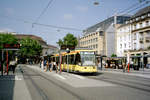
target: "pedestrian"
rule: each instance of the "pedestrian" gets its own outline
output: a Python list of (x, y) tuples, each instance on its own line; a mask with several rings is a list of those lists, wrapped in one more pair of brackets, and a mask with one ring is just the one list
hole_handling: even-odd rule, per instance
[(56, 70), (56, 74), (57, 72), (57, 65), (55, 61), (53, 63), (53, 69)]
[(49, 70), (51, 73), (51, 62), (49, 62)]
[(123, 72), (125, 72), (126, 66), (126, 65), (123, 61)]
[(13, 75), (15, 72), (16, 65), (12, 65)]
[(47, 59), (46, 67), (46, 71), (49, 70), (49, 61)]
[(50, 73), (53, 69), (53, 65), (54, 67), (53, 62), (53, 60), (50, 64), (51, 68), (50, 66)]
[(42, 58), (41, 64), (41, 68), (44, 69), (44, 62)]
[(55, 67), (56, 69), (56, 74), (58, 71), (58, 63), (57, 62)]
[(99, 60), (98, 61), (98, 67), (99, 71), (101, 68), (101, 64)]
[(41, 67), (41, 59), (40, 61), (40, 69)]

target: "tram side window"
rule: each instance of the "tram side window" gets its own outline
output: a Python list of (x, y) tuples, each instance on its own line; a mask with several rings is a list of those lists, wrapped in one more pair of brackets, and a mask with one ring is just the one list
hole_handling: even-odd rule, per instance
[(62, 58), (62, 63), (64, 64), (66, 61), (66, 59), (64, 55)]
[(79, 53), (77, 53), (75, 59), (75, 64), (77, 64), (81, 63), (81, 58)]
[(67, 54), (65, 57), (66, 65), (67, 63)]
[(53, 62), (55, 62), (55, 57), (52, 58)]
[(71, 55), (71, 64), (74, 64), (74, 55)]
[(68, 55), (68, 63), (71, 64), (71, 55)]
[(58, 66), (59, 61), (59, 57), (56, 57), (56, 63)]

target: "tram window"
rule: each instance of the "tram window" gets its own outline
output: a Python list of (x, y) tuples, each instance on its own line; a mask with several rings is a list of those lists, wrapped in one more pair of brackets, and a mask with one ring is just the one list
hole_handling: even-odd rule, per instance
[(68, 55), (68, 63), (71, 64), (71, 55)]
[(74, 55), (71, 55), (71, 64), (74, 64)]
[(59, 61), (59, 57), (56, 57), (56, 62), (58, 65)]
[(66, 60), (65, 56), (62, 56), (62, 62), (64, 65), (65, 62), (65, 58)]
[(79, 53), (77, 53), (75, 59), (75, 64), (81, 63), (81, 58)]
[(66, 65), (67, 63), (67, 54), (65, 57)]

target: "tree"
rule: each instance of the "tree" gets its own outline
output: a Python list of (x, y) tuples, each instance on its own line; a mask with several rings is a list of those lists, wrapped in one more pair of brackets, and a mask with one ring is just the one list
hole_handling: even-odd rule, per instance
[(20, 41), (21, 47), (19, 51), (19, 53), (23, 56), (29, 57), (34, 56), (40, 56), (41, 52), (42, 52), (42, 48), (38, 41), (30, 39), (31, 38), (25, 38)]
[(64, 45), (78, 46), (77, 45), (78, 42), (77, 39), (73, 34), (69, 33), (62, 39), (64, 40), (59, 39), (59, 41), (57, 43), (59, 46)]
[(15, 36), (11, 35), (13, 34), (1, 33), (0, 36), (0, 49), (4, 48), (3, 47), (3, 44), (16, 44), (18, 41), (17, 37), (16, 39)]
[(60, 46), (63, 45), (63, 42), (60, 38), (59, 41), (56, 43)]
[[(5, 33), (1, 33), (0, 36), (0, 61), (2, 57), (1, 53), (2, 55), (1, 51), (3, 48), (3, 44), (17, 44), (18, 43), (18, 39), (16, 38), (14, 38), (16, 37), (11, 34)], [(9, 51), (9, 57), (14, 57), (12, 55), (16, 52), (14, 51)], [(4, 54), (4, 58), (5, 60), (5, 56)], [(4, 51), (4, 53), (5, 53), (5, 52)]]
[(117, 57), (117, 55), (116, 54), (112, 54), (111, 57)]

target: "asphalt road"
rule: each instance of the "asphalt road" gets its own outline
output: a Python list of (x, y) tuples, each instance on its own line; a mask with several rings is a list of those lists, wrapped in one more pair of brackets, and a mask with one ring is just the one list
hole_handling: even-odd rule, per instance
[(33, 100), (150, 100), (150, 79), (143, 78), (132, 76), (122, 75), (107, 73), (98, 73), (96, 76), (87, 74), (86, 75), (82, 74), (78, 75), (70, 73), (64, 73), (60, 75), (55, 73), (56, 72), (44, 72), (37, 70), (28, 67), (22, 66), (23, 74), (24, 79), (27, 85), (29, 91)]

